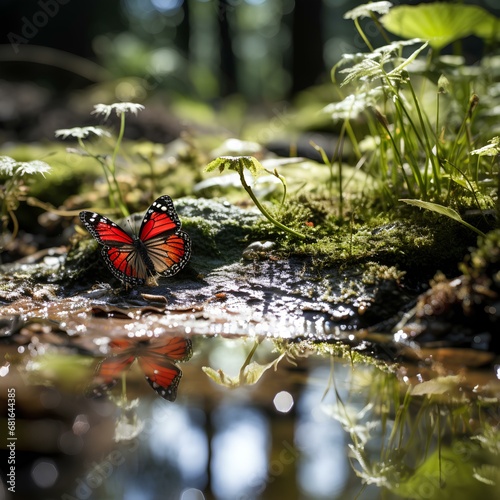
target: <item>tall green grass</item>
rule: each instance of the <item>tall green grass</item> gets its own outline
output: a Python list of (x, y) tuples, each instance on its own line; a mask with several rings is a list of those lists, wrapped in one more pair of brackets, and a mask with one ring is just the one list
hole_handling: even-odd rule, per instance
[[(376, 2), (350, 11), (345, 17), (354, 20), (356, 28), (367, 45), (368, 51), (344, 55), (332, 71), (332, 79), (339, 92), (339, 100), (323, 108), (335, 122), (339, 122), (353, 144), (353, 162), (361, 162), (372, 180), (370, 198), (376, 197), (384, 207), (393, 207), (402, 201), (417, 200), (426, 203), (420, 206), (448, 216), (451, 212), (442, 208), (466, 209), (471, 208), (483, 210), (495, 207), (495, 201), (498, 197), (499, 170), (495, 136), (500, 134), (500, 125), (495, 118), (500, 107), (500, 57), (484, 57), (479, 64), (468, 67), (461, 56), (440, 56), (435, 36), (391, 42), (382, 24), (391, 26), (388, 2)], [(364, 32), (359, 21), (360, 17), (370, 17), (375, 23), (387, 44), (375, 48)], [(460, 11), (453, 8), (451, 14), (459, 16)], [(381, 20), (376, 17), (377, 13), (386, 14)], [(425, 16), (430, 15), (426, 7)]]

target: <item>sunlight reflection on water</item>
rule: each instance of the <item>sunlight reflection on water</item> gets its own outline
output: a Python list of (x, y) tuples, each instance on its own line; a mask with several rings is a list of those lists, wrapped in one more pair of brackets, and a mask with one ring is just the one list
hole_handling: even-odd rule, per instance
[(149, 447), (153, 456), (160, 461), (176, 460), (182, 476), (187, 484), (196, 484), (206, 480), (206, 471), (208, 463), (208, 445), (207, 438), (203, 430), (205, 422), (205, 416), (202, 411), (196, 409), (169, 405), (160, 399), (152, 404), (151, 422), (148, 426), (149, 440)]
[(225, 404), (219, 407), (213, 417), (215, 434), (212, 443), (213, 455), (211, 467), (213, 490), (218, 498), (222, 500), (232, 500), (252, 491), (258, 485), (266, 480), (267, 451), (269, 444), (269, 433), (265, 419), (260, 411), (248, 407)]
[[(318, 500), (335, 498), (341, 493), (349, 475), (349, 462), (345, 453), (346, 441), (341, 425), (318, 410), (318, 403), (324, 395), (325, 387), (317, 382), (327, 380), (330, 374), (328, 366), (314, 368), (310, 374), (307, 385), (298, 403), (298, 412), (296, 432), (297, 445), (301, 453), (298, 474), (301, 489), (313, 498)], [(336, 375), (339, 380), (345, 380), (349, 377), (348, 372), (344, 366), (336, 365)], [(340, 394), (347, 392), (341, 388)]]

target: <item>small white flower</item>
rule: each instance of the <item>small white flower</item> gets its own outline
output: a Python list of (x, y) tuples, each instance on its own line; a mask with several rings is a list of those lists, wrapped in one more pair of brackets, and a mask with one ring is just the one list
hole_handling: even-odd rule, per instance
[(26, 162), (18, 162), (12, 158), (7, 156), (0, 156), (0, 174), (5, 174), (11, 176), (16, 174), (23, 175), (27, 174), (29, 175), (38, 173), (43, 175), (51, 170), (51, 166), (46, 163), (42, 161), (37, 160)]
[(371, 13), (374, 12), (381, 15), (387, 14), (392, 6), (392, 3), (388, 1), (380, 1), (367, 4), (361, 5), (349, 11), (344, 14), (344, 19), (356, 19), (364, 17), (371, 17)]
[(107, 119), (110, 115), (113, 109), (118, 117), (122, 114), (128, 112), (135, 114), (139, 111), (144, 109), (143, 105), (137, 103), (125, 102), (121, 102), (119, 103), (114, 103), (110, 105), (100, 104), (94, 105), (94, 111), (91, 112), (91, 114), (101, 114)]
[(76, 127), (69, 129), (60, 129), (55, 131), (55, 137), (61, 137), (64, 139), (70, 137), (82, 139), (87, 138), (91, 134), (93, 134), (100, 137), (105, 136), (110, 137), (110, 133), (98, 127), (90, 126), (85, 127)]
[(35, 161), (25, 162), (18, 162), (17, 167), (16, 174), (18, 171), (21, 175), (28, 174), (34, 174), (38, 173), (45, 177), (45, 173), (49, 172), (51, 170), (51, 166), (42, 161), (36, 160)]
[(8, 156), (0, 156), (0, 174), (5, 174), (9, 176), (13, 175), (14, 169), (17, 165), (17, 162), (12, 158)]
[(359, 411), (352, 405), (322, 405), (321, 408), (325, 414), (331, 417), (340, 423), (344, 430), (355, 436), (359, 443), (363, 446), (369, 441), (371, 437), (370, 432), (379, 426), (379, 422), (375, 420), (363, 422), (362, 421), (367, 414), (373, 410), (374, 405), (371, 402)]

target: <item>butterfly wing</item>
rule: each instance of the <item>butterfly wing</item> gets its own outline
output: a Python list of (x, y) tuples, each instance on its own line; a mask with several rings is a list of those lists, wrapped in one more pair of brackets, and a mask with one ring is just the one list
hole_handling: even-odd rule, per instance
[(115, 223), (106, 217), (95, 212), (83, 211), (79, 213), (80, 219), (92, 236), (102, 245), (116, 247), (127, 246), (133, 246), (133, 238)]
[(186, 361), (190, 359), (192, 355), (192, 344), (191, 340), (183, 337), (171, 337), (169, 338), (165, 338), (158, 342), (151, 343), (150, 346), (149, 351), (168, 358), (173, 361)]
[(170, 401), (174, 401), (176, 398), (178, 385), (182, 376), (182, 371), (172, 362), (188, 360), (192, 355), (192, 344), (191, 340), (181, 337), (169, 337), (150, 342), (143, 350), (138, 358), (139, 362), (148, 382), (158, 395)]
[(172, 362), (190, 359), (192, 352), (192, 344), (190, 340), (182, 337), (172, 337), (158, 341), (127, 339), (114, 339), (110, 344), (112, 354), (103, 360), (98, 366), (96, 373), (98, 384), (93, 386), (89, 392), (90, 396), (99, 397), (116, 385), (124, 370), (128, 369), (136, 358), (149, 384), (158, 395), (170, 401), (174, 401), (177, 395), (177, 391), (183, 372)]
[(189, 235), (180, 229), (181, 223), (176, 212), (172, 201), (169, 196), (165, 195), (157, 199), (150, 207), (146, 213), (139, 234), (139, 238), (145, 246), (147, 254), (153, 265), (156, 272), (160, 273), (164, 276), (171, 276), (175, 274), (183, 268), (189, 260), (191, 253), (191, 243)]
[(138, 359), (139, 363), (149, 384), (158, 395), (170, 401), (176, 400), (178, 386), (182, 375), (181, 370), (166, 358), (154, 354), (141, 356)]
[(88, 393), (89, 395), (95, 397), (101, 397), (106, 392), (113, 388), (120, 378), (124, 370), (127, 370), (132, 364), (136, 357), (127, 352), (119, 354), (114, 354), (106, 358), (98, 364), (95, 378), (98, 383), (89, 389)]
[(145, 282), (149, 274), (148, 270), (136, 247), (127, 245), (122, 247), (104, 247), (101, 252), (105, 262), (110, 270), (117, 279), (133, 284), (141, 284)]
[(80, 214), (80, 218), (86, 228), (99, 244), (104, 245), (101, 253), (106, 264), (115, 277), (122, 281), (128, 282), (132, 284), (139, 284), (144, 282), (148, 275), (148, 271), (146, 266), (138, 251), (136, 241), (118, 225), (106, 217), (95, 212), (83, 211)]

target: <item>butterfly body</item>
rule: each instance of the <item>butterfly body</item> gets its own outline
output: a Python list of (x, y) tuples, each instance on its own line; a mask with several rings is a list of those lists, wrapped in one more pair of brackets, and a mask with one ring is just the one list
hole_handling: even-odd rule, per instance
[(135, 285), (142, 284), (159, 274), (166, 276), (172, 276), (182, 269), (189, 259), (191, 252), (191, 244), (189, 235), (181, 230), (181, 224), (170, 197), (165, 195), (159, 198), (150, 206), (145, 215), (137, 236), (132, 236), (125, 231), (117, 224), (106, 217), (95, 212), (84, 211), (80, 212), (80, 218), (87, 229), (99, 244), (103, 245), (101, 253), (110, 271), (121, 281)]
[(150, 257), (149, 257), (147, 248), (145, 244), (139, 238), (135, 237), (133, 239), (133, 245), (143, 262), (146, 267), (148, 272), (152, 275), (155, 273), (155, 268), (153, 263)]

